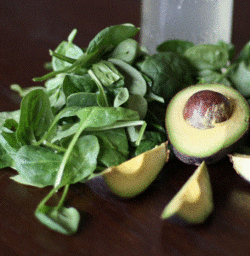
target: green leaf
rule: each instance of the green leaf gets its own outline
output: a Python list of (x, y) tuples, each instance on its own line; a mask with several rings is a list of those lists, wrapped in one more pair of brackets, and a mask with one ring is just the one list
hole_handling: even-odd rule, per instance
[(80, 220), (80, 215), (78, 211), (74, 208), (73, 207), (65, 208), (67, 207), (62, 207), (58, 210), (57, 208), (48, 206), (46, 205), (42, 205), (35, 211), (35, 215), (38, 220), (46, 226), (51, 229), (57, 232), (61, 233), (65, 235), (72, 235), (76, 233), (77, 232)]
[(67, 103), (66, 103), (68, 107), (76, 106), (79, 107), (83, 108), (85, 107), (98, 106), (97, 98), (97, 94), (95, 93), (78, 92), (78, 93), (71, 94), (67, 99)]
[(37, 89), (29, 92), (23, 99), (21, 103), (21, 111), (19, 125), (17, 129), (17, 138), (19, 142), (23, 145), (30, 144), (39, 140), (47, 131), (53, 119), (53, 116), (51, 108), (49, 99), (45, 92), (41, 89)]
[(137, 112), (124, 108), (120, 107), (116, 108), (110, 107), (102, 108), (104, 107), (87, 107), (89, 108), (84, 108), (78, 111), (77, 114), (81, 121), (84, 126), (84, 129), (91, 128), (95, 128), (108, 126), (114, 124), (115, 122), (122, 121), (131, 120), (129, 121), (135, 120), (139, 120), (139, 116)]
[(122, 24), (120, 25), (116, 25), (108, 27), (99, 32), (91, 41), (88, 46), (87, 49), (86, 53), (89, 54), (89, 53), (93, 53), (102, 49), (105, 51), (109, 49), (114, 47), (124, 40), (130, 38), (134, 37), (138, 32), (140, 28), (136, 28), (134, 25), (130, 24)]
[(164, 98), (165, 101), (167, 102), (180, 90), (192, 84), (193, 84), (193, 75), (191, 67), (187, 63), (186, 59), (172, 52), (160, 52), (162, 53), (155, 54), (148, 57), (143, 63), (141, 67), (143, 73), (144, 73), (152, 79), (153, 83), (151, 89), (153, 93)]
[(221, 81), (221, 77), (224, 75), (221, 73), (216, 71), (210, 70), (201, 70), (198, 74), (199, 83), (203, 83), (207, 84), (218, 83), (216, 82), (220, 81), (220, 83), (225, 85), (228, 86), (232, 86), (231, 82), (226, 78), (223, 78)]
[(245, 62), (243, 61), (242, 61), (231, 71), (230, 76), (230, 77), (233, 82), (235, 87), (244, 97), (249, 98), (250, 96), (250, 66), (247, 66)]
[(87, 136), (80, 137), (77, 141), (72, 152), (66, 165), (62, 180), (62, 184), (73, 184), (78, 182), (87, 180), (92, 174), (96, 168), (97, 162), (97, 158), (100, 149), (98, 139), (93, 135), (85, 135)]
[(124, 84), (118, 81), (123, 81), (124, 78), (118, 70), (117, 70), (112, 62), (102, 60), (102, 61), (92, 65), (92, 71), (103, 86), (108, 87), (117, 87), (117, 84), (119, 88), (120, 87)]
[(139, 51), (139, 44), (136, 40), (129, 38), (119, 43), (115, 48), (110, 55), (110, 58), (120, 59), (120, 60), (124, 61), (129, 64), (130, 64), (136, 59), (138, 51)]
[(7, 111), (1, 112), (0, 113), (0, 127), (4, 124), (7, 119), (12, 119), (16, 121), (17, 122), (19, 122), (20, 116), (20, 110), (14, 110), (16, 111), (12, 111), (6, 112)]
[(20, 148), (15, 155), (14, 162), (15, 160), (15, 166), (17, 171), (22, 178), (28, 183), (36, 185), (42, 187), (54, 184), (56, 175), (59, 167), (62, 160), (62, 154), (56, 153), (52, 150), (44, 147), (33, 146), (31, 145), (27, 145)]
[(125, 129), (124, 128), (120, 128), (118, 129), (114, 129), (102, 131), (91, 132), (91, 134), (95, 135), (98, 139), (100, 144), (100, 151), (98, 157), (98, 161), (103, 165), (107, 167), (114, 166), (116, 166), (127, 160), (129, 153), (129, 148), (128, 141)]
[(146, 94), (147, 90), (147, 85), (145, 80), (141, 73), (137, 69), (123, 61), (118, 59), (109, 59), (110, 62), (114, 63), (117, 68), (119, 68), (120, 72), (124, 75), (125, 79), (125, 87), (127, 87), (131, 95), (132, 94), (138, 94), (142, 96), (143, 96)]
[(227, 49), (218, 45), (206, 44), (199, 44), (187, 49), (184, 54), (185, 56), (197, 69), (202, 70), (206, 69), (217, 70), (227, 66), (228, 61), (229, 59), (229, 55)]
[(0, 168), (9, 167), (15, 168), (14, 160), (13, 160), (17, 151), (21, 146), (16, 137), (16, 130), (18, 126), (18, 123), (13, 119), (7, 119), (1, 124), (0, 139)]
[(189, 48), (194, 46), (194, 43), (193, 43), (189, 41), (181, 40), (177, 39), (179, 40), (168, 40), (164, 42), (157, 46), (156, 50), (159, 52), (169, 52), (167, 51), (173, 52), (178, 54), (183, 55), (185, 51)]
[(63, 81), (63, 91), (67, 99), (71, 94), (79, 92), (83, 92), (94, 93), (97, 91), (97, 87), (95, 83), (91, 78), (89, 74), (80, 75), (70, 74), (66, 74)]
[(119, 107), (124, 104), (124, 103), (128, 101), (129, 97), (130, 97), (129, 92), (127, 88), (118, 88), (113, 92), (115, 93), (115, 97), (114, 100), (113, 105), (115, 108)]
[[(56, 48), (55, 52), (70, 58), (74, 59), (78, 59), (83, 53), (83, 52), (80, 47), (76, 46), (78, 45), (73, 44), (73, 40), (76, 34), (76, 30), (73, 30), (71, 34), (69, 35), (68, 40), (69, 41), (64, 41), (60, 43), (58, 47)], [(56, 71), (64, 69), (66, 67), (70, 66), (71, 64), (67, 62), (61, 60), (56, 57), (53, 56), (52, 59), (52, 66), (54, 71)]]

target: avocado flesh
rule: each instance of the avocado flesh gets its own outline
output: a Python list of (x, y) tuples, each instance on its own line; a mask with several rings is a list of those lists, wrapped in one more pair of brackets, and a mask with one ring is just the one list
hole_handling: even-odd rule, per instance
[(161, 217), (162, 219), (166, 219), (177, 215), (182, 219), (189, 224), (199, 224), (205, 221), (213, 211), (214, 206), (213, 202), (212, 189), (211, 185), (208, 171), (205, 162), (202, 163), (188, 180), (179, 191), (168, 204), (163, 211)]
[(106, 170), (102, 173), (105, 182), (113, 193), (121, 197), (133, 197), (143, 192), (155, 179), (169, 158), (169, 151), (167, 148), (167, 142), (165, 142), (151, 150), (145, 152), (117, 166), (111, 167)]
[[(173, 151), (179, 159), (186, 163), (199, 165), (205, 159), (207, 163), (211, 163), (217, 161), (223, 157), (229, 152), (236, 142), (240, 140), (247, 131), (249, 127), (248, 119), (250, 114), (248, 104), (244, 98), (239, 92), (232, 88), (221, 84), (203, 84), (191, 86), (181, 91), (172, 99), (167, 108), (166, 115), (166, 128), (169, 140), (173, 149)], [(227, 120), (223, 122), (215, 124), (214, 128), (208, 129), (198, 129), (190, 125), (183, 117), (183, 109), (188, 99), (195, 93), (202, 90), (212, 90), (222, 94), (229, 98), (233, 105), (233, 111), (231, 117)]]
[(250, 182), (250, 155), (239, 154), (235, 153), (236, 154), (229, 155), (230, 160), (233, 164), (233, 167), (237, 174), (238, 174), (247, 181)]

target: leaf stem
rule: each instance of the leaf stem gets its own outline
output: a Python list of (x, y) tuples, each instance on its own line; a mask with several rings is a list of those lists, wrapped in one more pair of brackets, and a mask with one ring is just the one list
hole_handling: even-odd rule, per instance
[(92, 70), (89, 70), (88, 72), (91, 77), (95, 82), (99, 90), (100, 94), (102, 97), (104, 101), (103, 104), (104, 102), (104, 106), (102, 107), (109, 107), (109, 105), (108, 100), (102, 85), (101, 83)]
[(71, 58), (64, 55), (58, 53), (54, 51), (50, 50), (49, 52), (52, 57), (55, 57), (63, 61), (73, 64), (76, 60), (76, 59)]
[(236, 63), (233, 64), (227, 68), (227, 70), (223, 73), (222, 74), (215, 82), (215, 83), (219, 83), (223, 81), (222, 80), (233, 70), (236, 65)]
[(49, 199), (58, 191), (58, 187), (54, 187), (46, 196), (38, 205), (37, 208), (38, 211), (42, 206), (44, 206)]
[(68, 184), (66, 185), (65, 185), (63, 193), (59, 202), (55, 208), (56, 211), (59, 211), (63, 205), (68, 192), (69, 188), (70, 185)]
[(78, 130), (73, 137), (64, 155), (60, 166), (57, 174), (54, 186), (55, 188), (60, 186), (60, 184), (62, 180), (64, 170), (69, 157), (78, 139), (82, 132), (85, 128), (85, 126), (83, 122), (81, 122)]
[(72, 65), (60, 70), (53, 71), (41, 77), (39, 77), (33, 78), (33, 81), (37, 82), (41, 82), (46, 80), (57, 75), (57, 74), (73, 72), (74, 71), (78, 68), (81, 67), (85, 67), (95, 59), (97, 58), (99, 52), (97, 50), (96, 52), (88, 54), (85, 53), (78, 58)]

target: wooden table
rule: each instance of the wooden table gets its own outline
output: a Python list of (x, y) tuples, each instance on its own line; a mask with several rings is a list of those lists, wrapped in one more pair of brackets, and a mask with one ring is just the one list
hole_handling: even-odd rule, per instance
[[(164, 207), (181, 187), (194, 171), (195, 167), (185, 165), (179, 162), (171, 162), (166, 165), (158, 178), (146, 192), (135, 198), (127, 200), (121, 199), (111, 194), (101, 179), (93, 180), (84, 185), (78, 184), (71, 186), (67, 204), (75, 207), (81, 212), (82, 220), (78, 233), (70, 237), (53, 232), (42, 225), (35, 219), (34, 212), (39, 202), (48, 192), (50, 188), (40, 189), (21, 185), (9, 179), (17, 173), (10, 169), (4, 169), (0, 171), (0, 255), (45, 255), (128, 256), (157, 256), (174, 255), (193, 256), (197, 255), (230, 256), (245, 256), (250, 254), (250, 185), (236, 174), (229, 161), (226, 159), (214, 165), (208, 166), (213, 189), (215, 208), (213, 215), (205, 224), (194, 227), (171, 221), (161, 221), (160, 215)], [(0, 33), (0, 111), (7, 111), (19, 108), (19, 100), (9, 89), (10, 84), (17, 83), (24, 87), (34, 85), (31, 79), (44, 74), (43, 64), (51, 59), (47, 49), (54, 49), (58, 43), (67, 38), (68, 33), (74, 28), (79, 29), (75, 43), (84, 46), (102, 29), (113, 24), (129, 22), (139, 26), (140, 22), (140, 1), (133, 0), (119, 1), (98, 0), (86, 1), (47, 0), (33, 1), (25, 1), (3, 0), (0, 4)], [(233, 42), (239, 50), (250, 38), (249, 20), (250, 8), (250, 2), (246, 0), (235, 3), (235, 12), (233, 36)]]

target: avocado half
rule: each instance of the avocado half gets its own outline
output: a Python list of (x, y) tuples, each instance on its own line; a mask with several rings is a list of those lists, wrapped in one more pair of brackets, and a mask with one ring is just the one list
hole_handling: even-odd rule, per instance
[[(248, 104), (244, 97), (236, 90), (230, 87), (220, 84), (203, 84), (199, 85), (195, 85), (188, 87), (176, 94), (170, 102), (167, 108), (165, 121), (168, 138), (172, 149), (177, 158), (188, 164), (200, 165), (204, 161), (208, 164), (214, 163), (235, 150), (235, 147), (239, 145), (249, 128), (249, 119), (250, 113)], [(223, 122), (215, 124), (213, 128), (207, 129), (199, 129), (192, 126), (184, 119), (183, 114), (185, 104), (192, 95), (203, 90), (211, 90), (222, 94), (229, 99), (233, 107), (232, 113), (229, 119)]]

